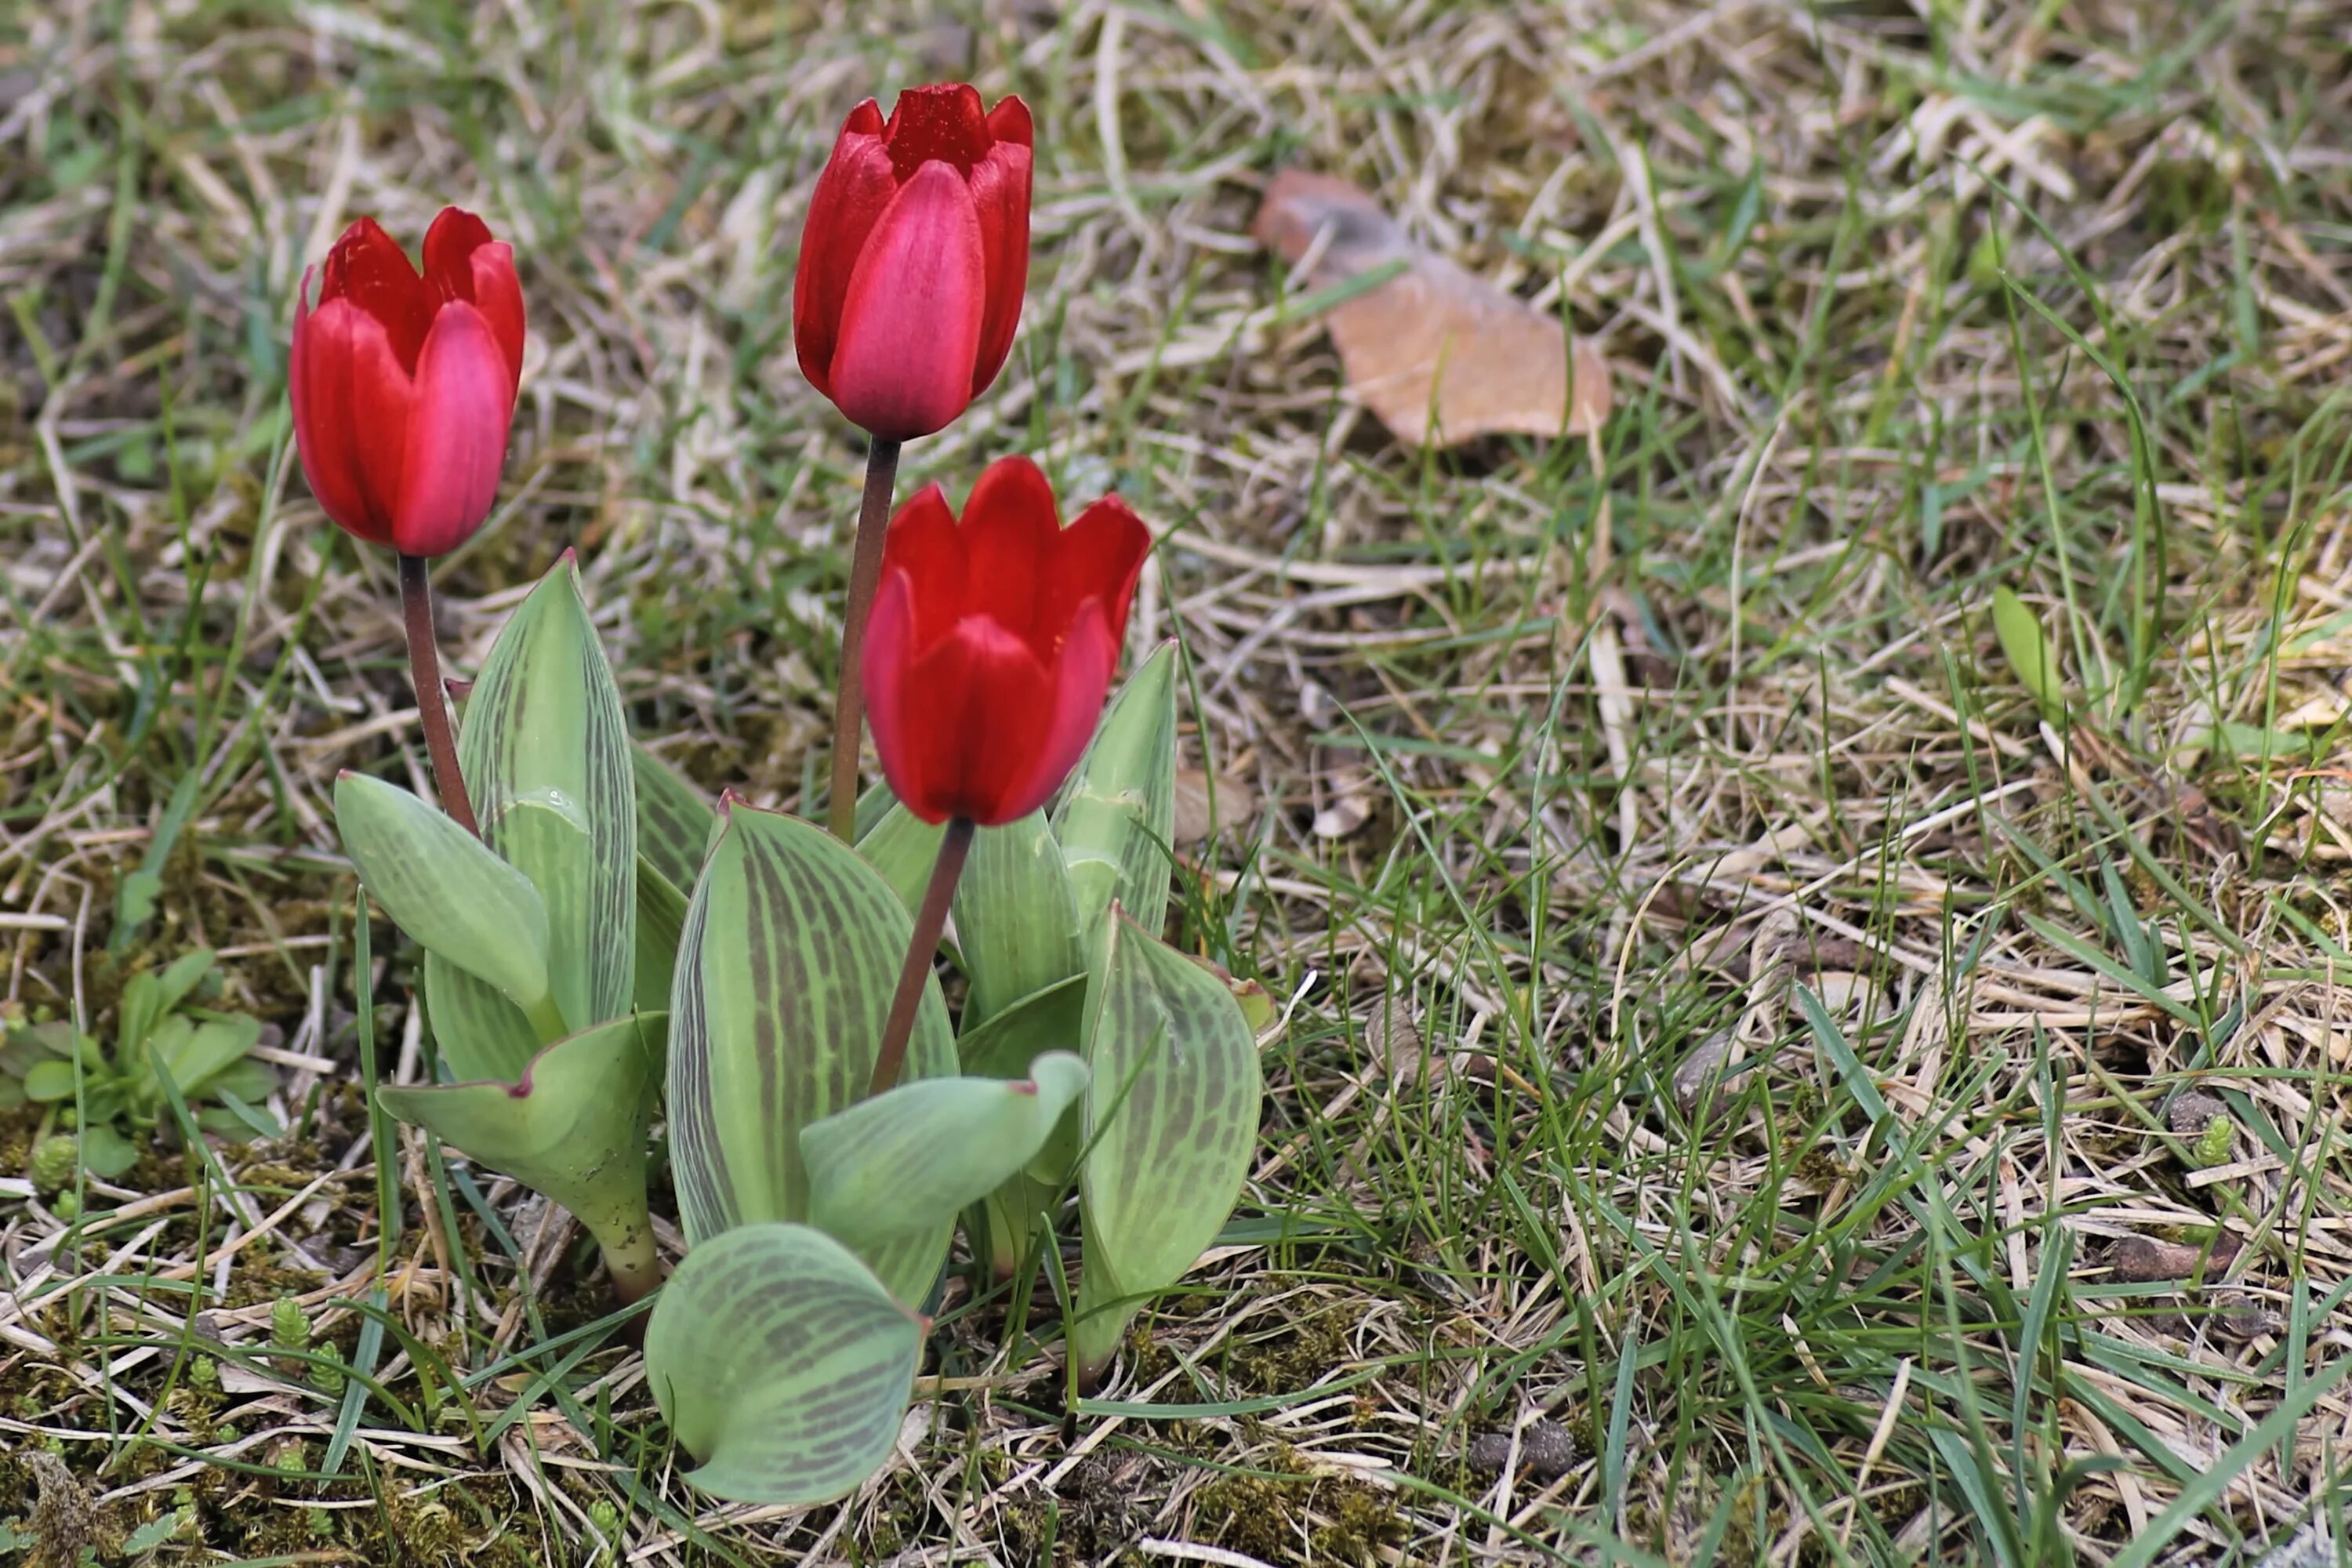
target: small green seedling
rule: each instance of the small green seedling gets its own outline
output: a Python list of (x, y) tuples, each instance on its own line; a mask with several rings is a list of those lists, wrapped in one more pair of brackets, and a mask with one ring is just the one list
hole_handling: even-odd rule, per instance
[[(0, 1110), (34, 1102), (75, 1111), (81, 1165), (104, 1179), (121, 1176), (136, 1162), (139, 1139), (171, 1115), (164, 1074), (191, 1107), (202, 1129), (235, 1138), (274, 1134), (278, 1128), (259, 1105), (278, 1084), (275, 1070), (249, 1056), (261, 1036), (261, 1024), (251, 1016), (205, 1005), (219, 996), (222, 984), (211, 949), (191, 951), (160, 972), (138, 973), (123, 988), (111, 1049), (58, 1019), (14, 1030), (0, 1047)], [(53, 1139), (43, 1146), (49, 1163), (57, 1163)]]

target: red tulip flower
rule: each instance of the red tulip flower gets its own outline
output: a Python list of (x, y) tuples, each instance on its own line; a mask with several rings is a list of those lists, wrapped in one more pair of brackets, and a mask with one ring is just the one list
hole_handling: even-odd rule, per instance
[(862, 658), (866, 709), (886, 777), (899, 800), (928, 823), (964, 817), (985, 826), (1016, 820), (1043, 805), (1081, 756), (1096, 727), (1122, 640), (1132, 592), (1152, 541), (1141, 520), (1115, 495), (1097, 500), (1064, 530), (1050, 487), (1034, 462), (1012, 457), (993, 463), (975, 486), (960, 525), (937, 484), (914, 496), (890, 522), (885, 546), (882, 587), (866, 630)]
[(448, 207), (426, 233), (422, 277), (395, 241), (368, 217), (353, 223), (328, 255), (315, 310), (306, 272), (294, 329), (289, 380), (297, 441), (306, 477), (327, 516), (352, 535), (420, 559), (445, 554), (467, 540), (488, 514), (497, 490), (518, 391), (526, 316), (510, 250), (469, 213)]
[(1033, 151), (1032, 116), (1021, 99), (1008, 96), (985, 114), (976, 89), (961, 83), (908, 89), (886, 121), (871, 99), (850, 111), (812, 197), (795, 283), (793, 312), (796, 350), (803, 374), (851, 420), (881, 440), (901, 441), (941, 430), (994, 380), (1010, 353), (1027, 275)]

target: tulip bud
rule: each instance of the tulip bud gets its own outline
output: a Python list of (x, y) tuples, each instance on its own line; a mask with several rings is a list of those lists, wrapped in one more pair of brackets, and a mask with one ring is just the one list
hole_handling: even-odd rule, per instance
[(465, 542), (486, 519), (495, 499), (519, 386), (525, 327), (524, 305), (510, 251), (472, 214), (448, 207), (425, 236), (424, 273), (371, 218), (352, 223), (329, 253), (315, 309), (306, 272), (294, 329), (289, 381), (298, 446), (310, 488), (331, 520), (355, 536), (420, 558), (445, 554)]
[(1026, 284), (1034, 133), (1029, 110), (1018, 97), (1007, 97), (984, 115), (977, 89), (959, 82), (902, 91), (887, 123), (871, 99), (850, 112), (811, 200), (794, 289), (794, 343), (804, 376), (852, 421), (881, 439), (904, 440), (944, 429), (994, 380), (1010, 353)]
[(865, 637), (863, 668), (868, 716), (885, 773), (898, 798), (926, 822), (965, 816), (984, 826), (1013, 821), (1042, 806), (1074, 766), (1095, 730), (1122, 639), (1130, 599), (1151, 541), (1146, 526), (1116, 495), (1097, 500), (1064, 530), (1044, 473), (1024, 457), (992, 463), (971, 492), (960, 525), (937, 484), (919, 492), (893, 519), (886, 540), (881, 589)]

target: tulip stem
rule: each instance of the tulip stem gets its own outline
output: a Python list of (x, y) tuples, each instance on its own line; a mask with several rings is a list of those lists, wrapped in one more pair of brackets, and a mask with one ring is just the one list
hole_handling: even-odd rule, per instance
[(894, 1086), (903, 1066), (925, 981), (929, 977), (954, 893), (974, 836), (975, 825), (971, 818), (958, 816), (949, 823), (920, 907), (916, 915), (913, 933), (893, 1000), (868, 1090), (869, 1096), (881, 1094)]
[(467, 831), (478, 837), (478, 828), (461, 773), (446, 694), (439, 670), (426, 558), (402, 552), (398, 557), (401, 595), (414, 685), (435, 781), (445, 811)]
[(900, 449), (899, 442), (875, 437), (870, 444), (845, 610), (836, 696), (835, 739), (831, 774), (830, 826), (835, 837), (846, 842), (854, 838), (863, 713), (862, 648), (866, 624), (878, 586), (884, 545)]

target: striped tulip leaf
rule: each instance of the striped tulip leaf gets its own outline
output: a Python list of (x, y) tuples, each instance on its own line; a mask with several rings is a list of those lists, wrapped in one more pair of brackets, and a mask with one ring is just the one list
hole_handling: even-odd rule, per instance
[[(1026, 997), (959, 1036), (958, 1049), (965, 1072), (995, 1079), (1013, 1078), (1042, 1052), (1075, 1049), (1083, 1044), (1087, 988), (1085, 975), (1076, 975)], [(981, 1222), (971, 1228), (975, 1247), (984, 1245), (997, 1279), (1010, 1279), (1027, 1247), (1037, 1215), (1051, 1205), (1070, 1177), (1080, 1142), (1076, 1107), (1065, 1112), (1024, 1171), (1009, 1178), (983, 1200)]]
[(965, 1028), (986, 1022), (1014, 1003), (1083, 972), (1076, 904), (1059, 847), (1042, 811), (1001, 826), (978, 829), (954, 895), (953, 914), (961, 966), (971, 984), (963, 1015)]
[(701, 1463), (687, 1479), (708, 1494), (732, 1500), (797, 1506), (830, 1501), (852, 1491), (888, 1460), (919, 1365), (924, 1328), (848, 1249), (819, 1230), (797, 1224), (756, 1222), (695, 1247), (669, 1280), (650, 1318), (645, 1347), (648, 1383), (680, 1444)]
[[(788, 816), (734, 805), (688, 904), (673, 984), (668, 1111), (677, 1185), (686, 1233), (693, 1246), (748, 1223), (808, 1220), (811, 1186), (799, 1146), (801, 1131), (864, 1098), (913, 921), (880, 874), (823, 829)], [(875, 1271), (899, 1300), (920, 1301), (938, 1273), (950, 1226), (942, 1223), (919, 1235), (894, 1240), (874, 1257)], [(906, 1081), (947, 1076), (955, 1070), (954, 1049), (937, 984), (929, 984), (919, 1005), (905, 1069)]]
[(426, 1130), (486, 1167), (510, 1176), (569, 1210), (596, 1237), (619, 1277), (653, 1269), (653, 1240), (646, 1204), (646, 1137), (661, 1069), (665, 1017), (657, 1015), (625, 1016), (562, 1038), (535, 1054), (514, 1080), (491, 1079), (429, 1087), (383, 1087), (376, 1094), (386, 1112)]
[(508, 619), (469, 697), (458, 750), (486, 843), (537, 886), (547, 909), (551, 976), (564, 1020), (574, 1030), (618, 1017), (631, 1007), (635, 952), (637, 820), (631, 756), (618, 692), (581, 593), (576, 563), (568, 551)]
[(638, 853), (677, 889), (690, 889), (697, 879), (716, 820), (716, 805), (697, 787), (640, 743), (631, 743), (630, 757), (637, 816)]
[(910, 915), (920, 906), (945, 831), (945, 825), (927, 824), (894, 800), (883, 810), (875, 825), (857, 838), (857, 852), (881, 874)]
[(547, 1044), (527, 1015), (503, 994), (436, 952), (426, 950), (424, 967), (424, 986), (428, 1017), (440, 1058), (456, 1081), (497, 1080), (511, 1083), (520, 1080), (531, 1058)]
[[(1214, 1240), (1238, 1197), (1256, 1141), (1263, 1088), (1254, 1035), (1233, 994), (1219, 979), (1129, 920), (1114, 907), (1105, 962), (1090, 987), (1087, 1059), (1091, 1074), (1083, 1111), (1088, 1151), (1079, 1171), (1085, 1259), (1089, 1276), (1102, 1268), (1092, 1300), (1112, 1280), (1132, 1305), (1176, 1282)], [(1108, 1359), (1125, 1317), (1103, 1311), (1073, 1329), (1081, 1363), (1096, 1367)], [(1108, 1345), (1094, 1335), (1108, 1327)]]
[(1085, 1089), (1088, 1071), (1074, 1052), (1050, 1052), (1036, 1058), (1025, 1079), (950, 1077), (905, 1084), (804, 1127), (800, 1142), (811, 1182), (810, 1222), (861, 1253), (872, 1245), (944, 1224), (1025, 1168)]
[(530, 1016), (545, 1024), (552, 1018), (548, 911), (531, 881), (447, 816), (408, 792), (368, 775), (346, 773), (336, 783), (337, 827), (369, 893), (421, 946), (501, 993)]
[(1172, 868), (1170, 852), (1174, 826), (1177, 647), (1171, 641), (1161, 646), (1137, 669), (1116, 698), (1053, 812), (1052, 827), (1069, 868), (1080, 931), (1096, 933), (1113, 901), (1156, 931), (1164, 917)]
[(634, 1004), (638, 1012), (666, 1011), (679, 940), (683, 931), (688, 898), (646, 856), (640, 855), (637, 865), (637, 895), (636, 951), (634, 967)]

